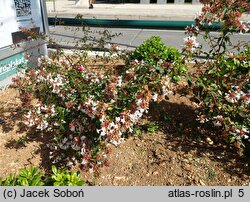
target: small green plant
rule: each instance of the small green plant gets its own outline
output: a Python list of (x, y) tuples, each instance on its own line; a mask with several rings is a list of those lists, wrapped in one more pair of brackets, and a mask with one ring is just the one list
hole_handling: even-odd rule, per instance
[(58, 169), (54, 166), (52, 166), (52, 170), (53, 174), (47, 175), (43, 175), (45, 174), (41, 173), (38, 167), (31, 166), (30, 168), (26, 169), (23, 168), (19, 169), (19, 174), (11, 174), (4, 180), (0, 178), (0, 186), (81, 186), (86, 185), (86, 183), (80, 179), (79, 173), (71, 172), (63, 170)]
[(213, 169), (209, 168), (207, 172), (207, 180), (210, 181), (214, 180), (215, 179), (217, 174), (216, 173)]
[(19, 176), (18, 174), (17, 179), (18, 185), (25, 186), (42, 186), (44, 183), (42, 181), (43, 174), (41, 173), (40, 172), (38, 167), (30, 167), (28, 170), (26, 169), (21, 168), (19, 171)]
[(45, 184), (42, 181), (42, 177), (45, 176), (41, 173), (40, 172), (38, 167), (33, 167), (32, 165), (29, 169), (25, 169), (21, 168), (19, 171), (19, 174), (11, 174), (4, 180), (0, 179), (0, 186), (41, 186)]
[(134, 129), (134, 132), (136, 136), (141, 136), (142, 134), (142, 130), (140, 126), (136, 126)]
[(140, 136), (141, 136), (143, 132), (155, 133), (158, 129), (159, 127), (155, 122), (147, 121), (149, 122), (142, 124), (144, 125), (137, 125), (134, 129), (134, 131), (135, 135)]
[(145, 126), (146, 127), (146, 131), (150, 133), (153, 133), (157, 131), (159, 127), (156, 123), (152, 122), (148, 122)]
[(47, 183), (45, 184), (56, 186), (81, 186), (86, 185), (86, 183), (80, 179), (80, 176), (78, 172), (76, 173), (71, 173), (64, 170), (57, 169), (55, 166), (52, 166), (52, 170), (53, 174), (49, 177), (46, 179)]
[(166, 113), (162, 115), (162, 120), (167, 122), (171, 122), (172, 118), (172, 116), (168, 113)]
[(16, 186), (17, 184), (17, 180), (15, 175), (14, 174), (10, 174), (5, 180), (2, 180), (0, 177), (0, 186)]
[(27, 136), (22, 136), (18, 139), (16, 144), (21, 146), (25, 146), (25, 144), (26, 144), (28, 140)]

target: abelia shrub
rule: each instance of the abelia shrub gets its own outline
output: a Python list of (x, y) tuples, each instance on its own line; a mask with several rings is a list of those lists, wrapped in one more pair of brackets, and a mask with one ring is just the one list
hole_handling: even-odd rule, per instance
[[(192, 67), (197, 68), (196, 74), (191, 75), (193, 79), (190, 83), (198, 105), (200, 110), (197, 119), (200, 123), (209, 123), (220, 130), (223, 138), (232, 144), (237, 148), (240, 155), (247, 153), (250, 149), (249, 130), (250, 132), (249, 102), (250, 82), (249, 84), (250, 49), (249, 44), (242, 42), (235, 44), (231, 43), (230, 36), (236, 32), (244, 33), (249, 32), (249, 23), (240, 21), (243, 13), (249, 13), (250, 9), (250, 2), (241, 0), (209, 0), (200, 1), (204, 4), (201, 13), (195, 18), (195, 25), (186, 28), (186, 33), (188, 36), (183, 47), (183, 52), (189, 62), (193, 62), (195, 57), (205, 57), (206, 60), (198, 59)], [(208, 44), (210, 48), (207, 52), (196, 42), (196, 37), (202, 35), (204, 39)], [(210, 28), (215, 23), (220, 26), (216, 34), (212, 33)]]
[[(144, 61), (133, 60), (127, 61), (126, 65), (119, 66), (111, 65), (102, 61), (94, 62), (96, 59), (82, 58), (79, 55), (63, 56), (51, 58), (43, 57), (39, 59), (39, 65), (35, 68), (28, 68), (24, 77), (15, 79), (15, 82), (20, 90), (22, 96), (30, 99), (23, 99), (26, 103), (27, 113), (25, 117), (25, 123), (39, 131), (49, 132), (55, 140), (49, 145), (50, 153), (49, 159), (54, 163), (63, 163), (69, 166), (76, 164), (87, 170), (96, 171), (103, 165), (108, 165), (107, 159), (107, 155), (110, 151), (106, 147), (108, 143), (117, 146), (123, 142), (125, 135), (133, 132), (133, 128), (148, 110), (150, 102), (161, 102), (171, 91), (173, 85), (170, 76), (178, 63), (173, 61), (167, 65), (163, 62), (156, 67)], [(38, 101), (34, 104), (28, 102), (33, 98)]]

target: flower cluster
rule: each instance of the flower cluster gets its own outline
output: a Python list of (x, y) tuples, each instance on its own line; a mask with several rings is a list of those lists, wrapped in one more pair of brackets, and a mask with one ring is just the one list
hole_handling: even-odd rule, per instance
[(207, 25), (210, 25), (215, 22), (220, 22), (226, 29), (239, 31), (244, 32), (248, 32), (249, 30), (249, 25), (245, 24), (241, 21), (241, 17), (243, 12), (249, 12), (250, 10), (249, 2), (248, 2), (244, 0), (212, 0), (208, 1), (204, 0), (199, 1), (204, 4), (202, 11), (195, 19), (196, 25), (200, 27), (203, 27)]
[(196, 50), (196, 49), (200, 47), (200, 44), (196, 41), (196, 37), (194, 36), (188, 36), (188, 37), (184, 39), (184, 45), (183, 50), (186, 51), (194, 53)]
[(239, 86), (234, 86), (227, 92), (229, 93), (225, 93), (225, 99), (230, 103), (236, 104), (237, 103), (242, 102), (242, 104), (249, 105), (250, 103), (250, 91), (246, 92), (246, 93), (241, 90)]

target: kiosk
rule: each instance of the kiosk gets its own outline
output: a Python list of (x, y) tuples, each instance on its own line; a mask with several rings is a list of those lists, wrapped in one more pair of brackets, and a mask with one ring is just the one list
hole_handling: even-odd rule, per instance
[[(48, 21), (46, 9), (45, 1), (41, 0), (0, 0), (0, 67), (0, 89), (6, 86), (11, 83), (11, 78), (16, 74), (18, 65), (36, 65), (38, 57), (42, 55), (47, 55), (47, 48), (44, 40), (40, 39), (35, 40), (29, 38), (27, 32), (24, 30), (29, 30), (33, 33), (40, 34), (38, 33), (47, 34), (48, 32)], [(29, 54), (31, 56), (29, 60), (25, 59), (25, 54)]]

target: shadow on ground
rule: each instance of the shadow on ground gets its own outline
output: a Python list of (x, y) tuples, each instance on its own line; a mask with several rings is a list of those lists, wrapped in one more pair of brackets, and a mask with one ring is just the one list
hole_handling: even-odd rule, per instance
[[(250, 162), (250, 156), (240, 157), (238, 155), (234, 148), (228, 145), (228, 143), (223, 140), (221, 131), (220, 131), (212, 126), (207, 126), (205, 127), (199, 124), (196, 120), (196, 112), (194, 108), (190, 104), (184, 97), (184, 101), (188, 103), (189, 105), (185, 103), (178, 101), (174, 100), (174, 102), (163, 102), (157, 105), (151, 105), (150, 112), (151, 120), (156, 122), (159, 124), (162, 131), (165, 135), (166, 149), (171, 144), (171, 150), (176, 152), (180, 150), (186, 154), (195, 151), (195, 155), (198, 157), (203, 158), (205, 153), (210, 160), (215, 161), (220, 163), (224, 170), (226, 172), (232, 176), (235, 176), (239, 178), (249, 178), (250, 174), (250, 170), (249, 166)], [(206, 141), (208, 137), (210, 141)], [(176, 98), (180, 100), (180, 97)]]

